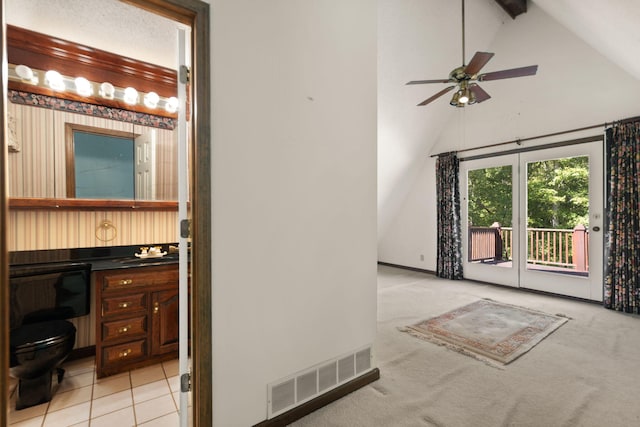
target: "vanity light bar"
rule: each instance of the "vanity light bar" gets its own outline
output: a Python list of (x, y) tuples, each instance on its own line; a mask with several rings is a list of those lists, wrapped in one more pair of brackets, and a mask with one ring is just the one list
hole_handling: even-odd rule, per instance
[[(131, 105), (141, 104), (150, 109), (162, 108), (169, 113), (175, 113), (180, 105), (177, 97), (162, 97), (154, 92), (138, 92), (134, 87), (119, 88), (108, 82), (98, 83), (92, 82), (83, 77), (76, 78), (65, 76), (54, 70), (45, 71), (41, 70), (36, 70), (24, 65), (9, 64), (9, 80), (25, 83), (40, 87), (46, 87), (58, 92), (72, 91), (83, 97), (93, 97), (96, 92), (99, 97), (111, 100), (119, 100)], [(44, 79), (40, 80), (39, 76), (44, 76)]]

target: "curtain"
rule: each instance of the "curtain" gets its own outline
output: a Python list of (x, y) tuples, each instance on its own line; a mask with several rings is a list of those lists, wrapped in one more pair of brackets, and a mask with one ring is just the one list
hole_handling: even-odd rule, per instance
[(459, 177), (459, 160), (455, 153), (447, 153), (439, 156), (436, 163), (437, 211), (437, 268), (436, 273), (438, 277), (449, 279), (463, 279), (462, 260), (462, 250), (460, 208)]
[(630, 313), (640, 313), (640, 279), (639, 274), (640, 252), (640, 214), (639, 210), (640, 162), (640, 120), (635, 122), (615, 124), (606, 131), (607, 177), (607, 200), (605, 254), (606, 265), (605, 270), (604, 307)]

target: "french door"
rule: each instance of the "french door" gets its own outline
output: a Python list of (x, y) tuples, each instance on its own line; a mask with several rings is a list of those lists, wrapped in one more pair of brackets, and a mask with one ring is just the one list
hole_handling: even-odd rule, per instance
[(463, 244), (464, 278), (515, 287), (519, 287), (598, 301), (602, 301), (603, 259), (603, 165), (602, 142), (592, 142), (537, 150), (461, 162), (460, 168), (462, 225), (464, 235)]

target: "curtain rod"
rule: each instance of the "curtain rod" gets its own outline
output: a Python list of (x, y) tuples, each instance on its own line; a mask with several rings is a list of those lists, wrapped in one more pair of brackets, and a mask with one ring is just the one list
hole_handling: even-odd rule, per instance
[[(548, 137), (561, 135), (571, 133), (592, 129), (602, 127), (606, 127), (615, 123), (623, 124), (640, 119), (640, 116), (636, 116), (610, 123), (604, 122), (606, 123), (579, 128), (531, 137), (513, 140), (481, 146), (459, 150), (455, 153), (459, 153), (476, 150), (506, 145), (515, 143), (519, 145), (523, 142)], [(447, 153), (431, 154), (430, 157), (437, 157)]]

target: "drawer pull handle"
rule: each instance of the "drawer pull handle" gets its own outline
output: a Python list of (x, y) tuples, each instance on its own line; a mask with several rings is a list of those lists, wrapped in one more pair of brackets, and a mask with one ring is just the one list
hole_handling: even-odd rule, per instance
[(158, 302), (154, 302), (154, 304), (153, 313), (156, 314), (159, 312), (159, 304)]
[(128, 332), (131, 328), (131, 325), (127, 325), (127, 326), (122, 327), (118, 329), (118, 333), (120, 333), (120, 334)]
[(119, 357), (122, 358), (127, 357), (130, 353), (131, 355), (132, 350), (130, 349), (128, 349), (124, 351), (119, 353)]
[(126, 308), (128, 307), (133, 303), (129, 302), (122, 302), (118, 304), (118, 307), (121, 308)]
[(131, 279), (123, 279), (118, 282), (118, 283), (120, 286), (129, 285), (133, 283), (133, 280)]

